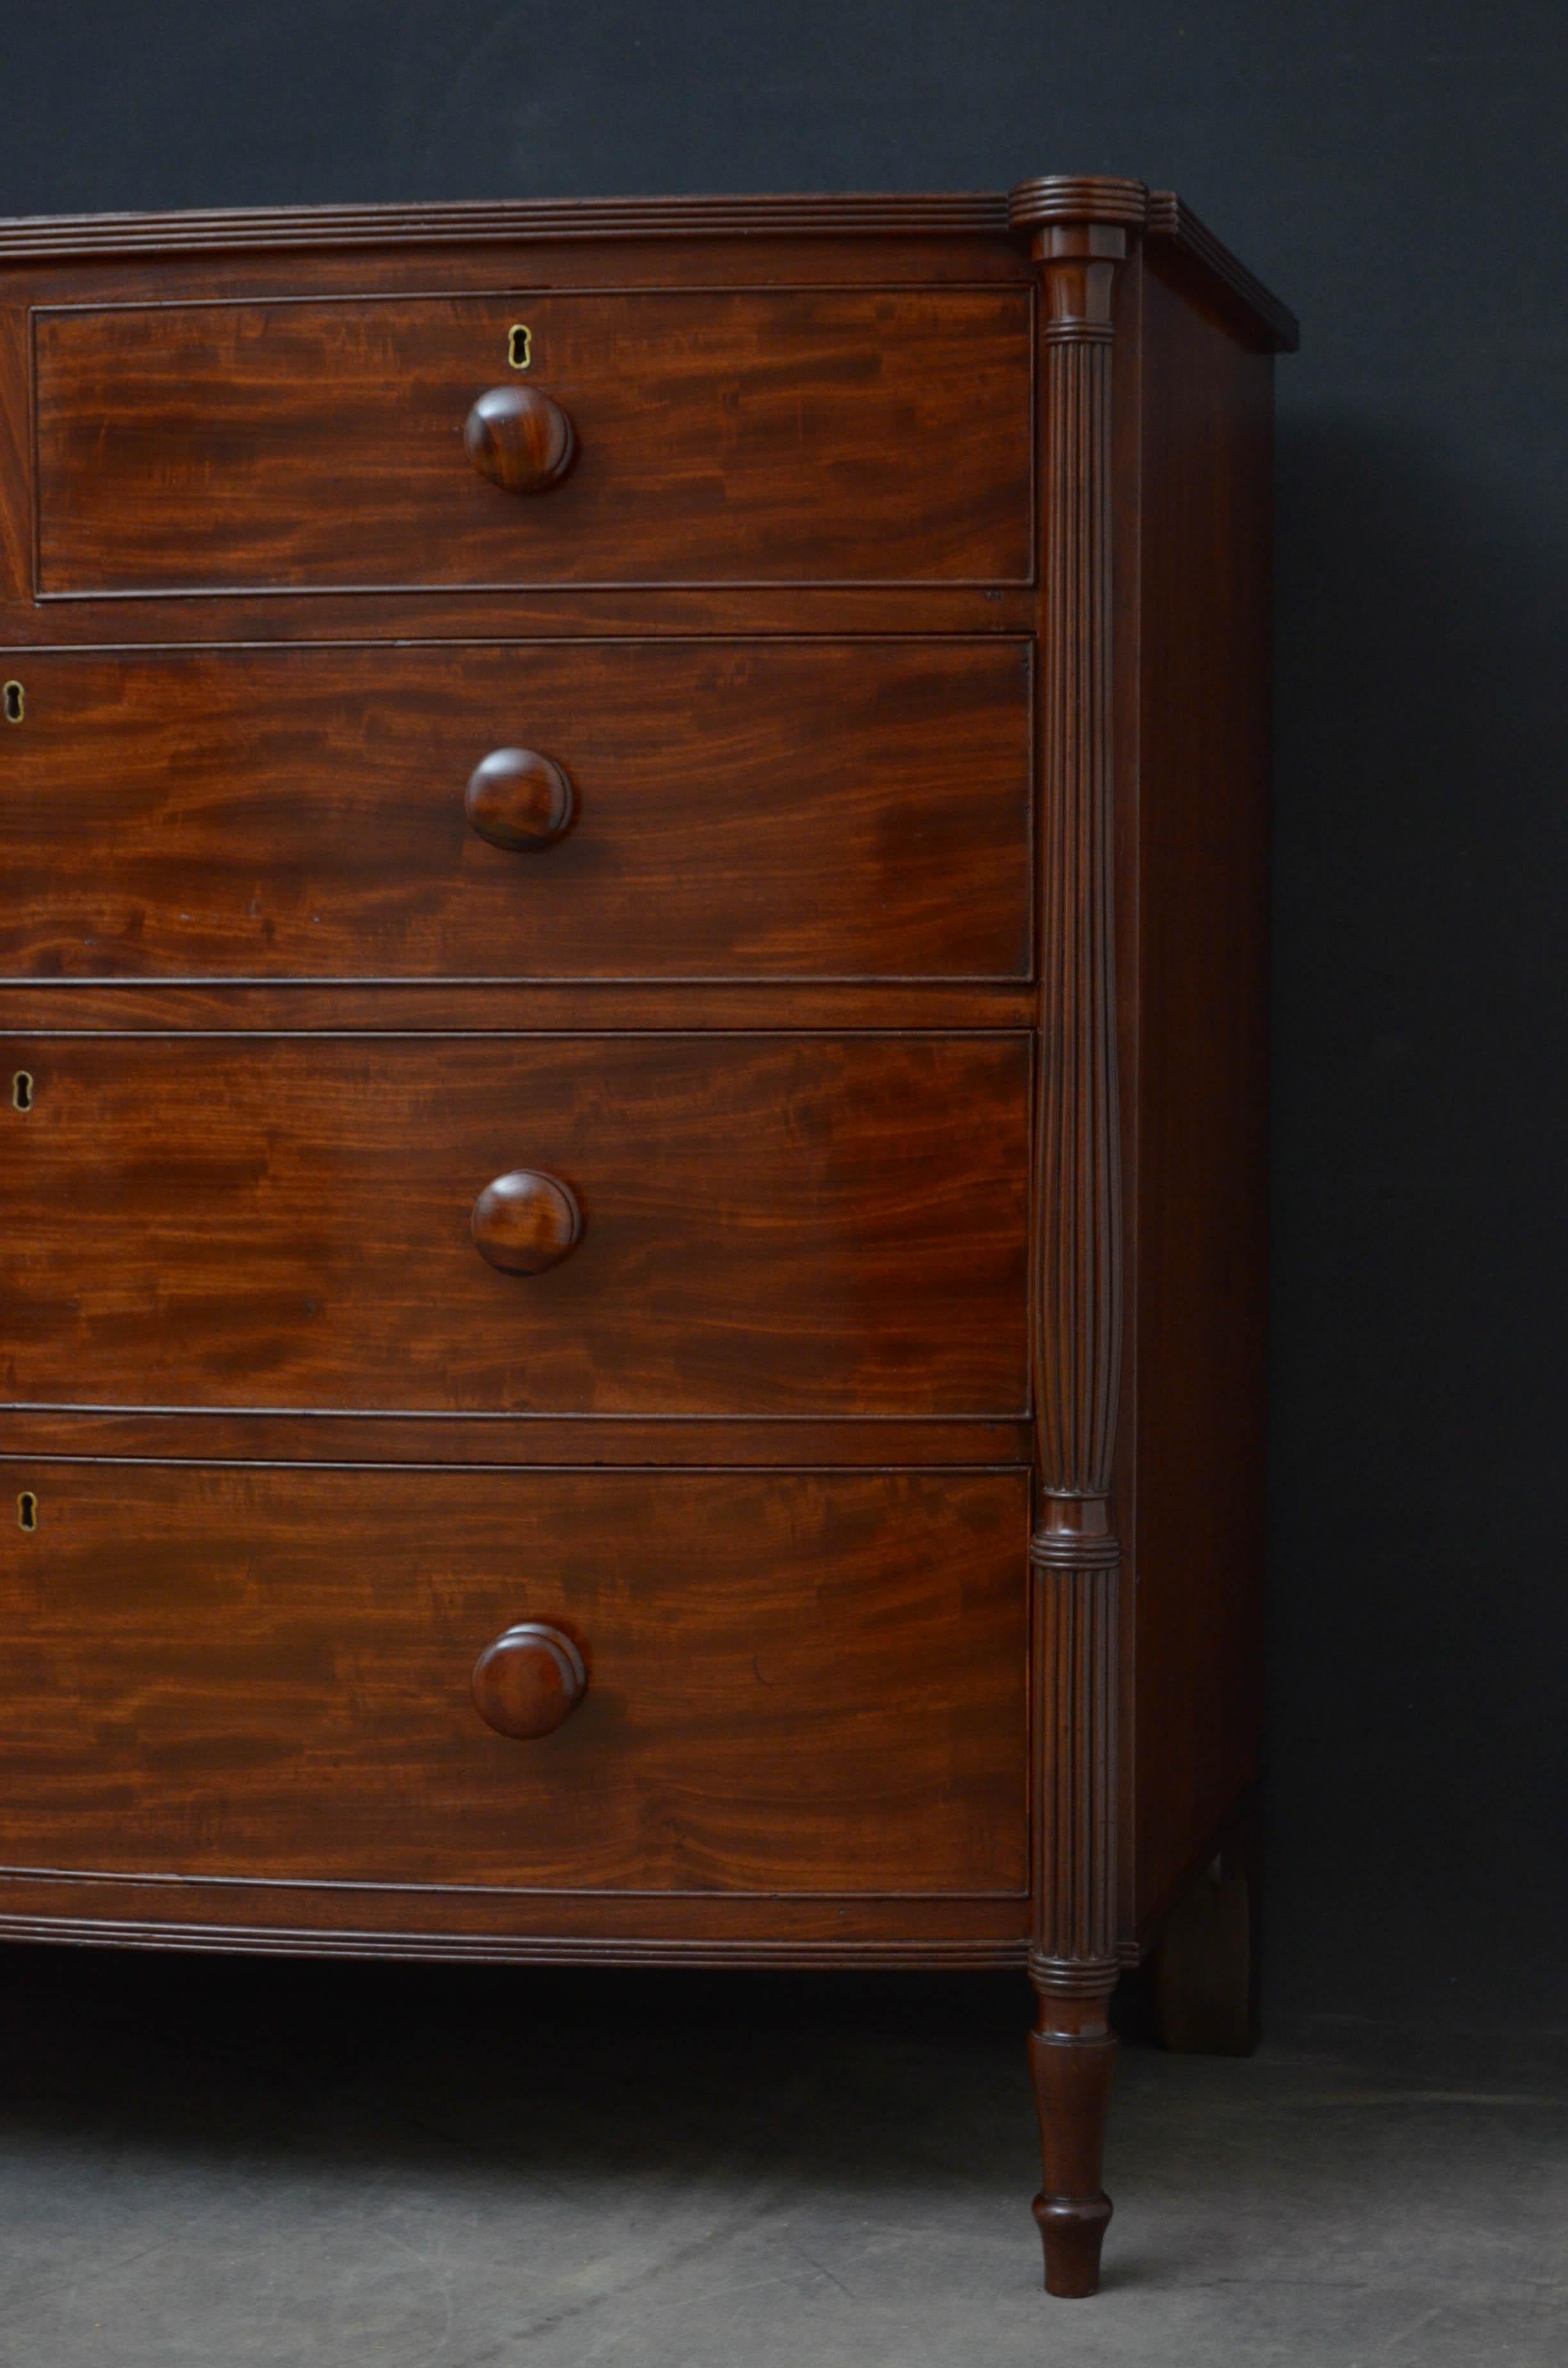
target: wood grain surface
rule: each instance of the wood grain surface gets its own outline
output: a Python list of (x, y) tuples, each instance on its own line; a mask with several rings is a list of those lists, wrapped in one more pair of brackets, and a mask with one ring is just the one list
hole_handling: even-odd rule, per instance
[[(222, 294), (297, 275), (305, 253), (312, 284), (362, 285), (368, 257), (380, 276), (413, 270), (427, 284), (432, 253), (440, 255), (444, 277), (494, 278), (494, 247), (523, 249), (538, 283), (588, 278), (665, 282), (757, 279), (757, 238), (766, 237), (766, 278), (777, 282), (856, 276), (869, 252), (888, 277), (937, 280), (1018, 274), (1019, 243), (1000, 234), (1062, 216), (1073, 176), (1051, 176), (1017, 184), (1010, 192), (739, 194), (647, 198), (539, 199), (27, 217), (0, 222), (0, 264), (20, 259), (45, 268), (69, 264), (78, 283), (107, 279), (124, 295), (148, 280), (210, 284)], [(1198, 300), (1227, 304), (1241, 330), (1264, 348), (1295, 350), (1300, 328), (1293, 315), (1172, 191), (1150, 189), (1127, 222), (1142, 221), (1144, 246), (1187, 274)]]
[(1142, 598), (1150, 624), (1144, 639), (1136, 825), (1126, 833), (1138, 862), (1141, 1159), (1134, 1208), (1138, 1269), (1134, 1487), (1143, 1544), (1134, 1611), (1131, 1745), (1136, 1918), (1146, 1933), (1179, 1896), (1237, 1802), (1258, 1782), (1263, 1746), (1267, 1217), (1268, 603), (1273, 367), (1224, 322), (1200, 314), (1158, 270), (1144, 278)]
[[(30, 1110), (0, 1100), (0, 1379), (7, 1400), (69, 1404), (681, 1414), (1009, 1414), (1025, 1405), (1028, 1037), (754, 1035), (580, 1038), (12, 1037), (0, 1045), (0, 1076), (33, 1077)], [(528, 1279), (495, 1272), (469, 1234), (474, 1199), (495, 1177), (526, 1166), (561, 1178), (582, 1207), (584, 1238), (560, 1268)]]
[[(20, 1479), (40, 1500), (34, 1533), (0, 1520), (0, 1622), (6, 1637), (5, 1842), (10, 1866), (366, 1882), (706, 1891), (1015, 1892), (1024, 1884), (1026, 1473), (756, 1474), (336, 1472), (37, 1464)], [(589, 1671), (585, 1696), (558, 1734), (523, 1743), (492, 1733), (470, 1698), (475, 1655), (510, 1624), (546, 1620), (573, 1637)]]
[[(6, 654), (0, 670), (25, 684), (25, 721), (0, 728), (0, 975), (53, 978), (354, 978), (1026, 977), (1029, 968), (1030, 646), (1024, 641), (892, 640), (621, 642)], [(480, 838), (464, 812), (470, 776), (493, 749), (534, 749), (565, 769), (576, 804), (568, 834), (532, 860)]]
[[(1085, 2295), (1097, 2280), (1112, 1984), (1256, 1808), (1261, 1525), (1268, 361), (1295, 323), (1176, 199), (1131, 180), (1050, 175), (1001, 196), (540, 201), (0, 223), (0, 1936), (124, 1946), (621, 1964), (1028, 1964), (1048, 2287)], [(1223, 1882), (1185, 1910), (1164, 1957), (1222, 1901), (1235, 1990), (1240, 1911)]]
[(0, 1406), (0, 1462), (30, 1457), (328, 1463), (357, 1464), (438, 1463), (492, 1467), (585, 1463), (753, 1467), (1025, 1464), (1030, 1458), (1029, 1420), (1026, 1412), (1013, 1418), (827, 1417), (545, 1415), (520, 1413), (418, 1414), (290, 1412), (122, 1412)]
[[(34, 322), (39, 588), (45, 593), (299, 586), (838, 581), (1029, 581), (1031, 570), (1031, 306), (1023, 290), (901, 289), (555, 293), (40, 311)], [(529, 381), (565, 409), (579, 451), (570, 477), (542, 499), (523, 501), (479, 477), (463, 450), (463, 428), (473, 401), (506, 375), (510, 330), (521, 320), (532, 333)]]

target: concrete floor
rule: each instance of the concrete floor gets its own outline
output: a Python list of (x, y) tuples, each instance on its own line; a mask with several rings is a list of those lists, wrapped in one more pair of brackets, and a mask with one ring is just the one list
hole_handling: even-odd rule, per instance
[(6, 2367), (420, 2368), (1003, 2368), (1311, 2364), (1311, 2368), (1560, 2368), (1568, 2359), (1568, 2109), (1544, 2039), (1498, 2048), (1301, 2022), (1249, 2063), (1169, 2057), (1136, 2043), (1124, 2048), (1108, 2174), (1117, 2204), (1100, 2299), (1058, 2305), (1039, 2291), (1030, 2112), (1021, 2067), (1022, 1979), (680, 1977), (319, 1965), (19, 1950), (3, 1955), (0, 2357)]

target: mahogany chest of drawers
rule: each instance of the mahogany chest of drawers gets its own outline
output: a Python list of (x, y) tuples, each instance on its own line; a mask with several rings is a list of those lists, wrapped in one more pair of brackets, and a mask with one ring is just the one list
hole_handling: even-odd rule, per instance
[(1240, 1982), (1258, 1734), (1267, 530), (1272, 357), (1294, 324), (1176, 201), (1130, 181), (1053, 177), (994, 197), (545, 202), (0, 224), (0, 1440), (15, 1508), (0, 1523), (0, 1933), (62, 1941), (483, 1959), (1026, 1967), (1034, 1982), (1048, 2284), (1094, 2290), (1112, 1985), (1162, 1934), (1172, 2036), (1205, 2034), (1194, 1963)]

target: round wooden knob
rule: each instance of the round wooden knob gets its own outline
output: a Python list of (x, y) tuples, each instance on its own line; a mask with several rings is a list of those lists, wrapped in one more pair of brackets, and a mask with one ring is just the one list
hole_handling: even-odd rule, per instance
[(469, 413), (463, 430), (465, 450), (478, 472), (498, 486), (517, 494), (540, 494), (558, 484), (570, 470), (578, 447), (571, 418), (552, 398), (535, 387), (507, 386), (491, 389), (480, 396)]
[(549, 758), (527, 748), (500, 748), (489, 753), (470, 776), (465, 793), (465, 810), (470, 825), (480, 837), (498, 848), (518, 852), (538, 852), (549, 847), (566, 831), (574, 812), (574, 794), (571, 780), (561, 767)]
[(509, 1628), (484, 1648), (475, 1662), (471, 1680), (472, 1699), (480, 1716), (498, 1734), (521, 1740), (546, 1736), (560, 1726), (582, 1700), (588, 1685), (585, 1664), (575, 1643), (560, 1629), (543, 1622), (524, 1622)]
[(566, 1258), (583, 1231), (581, 1210), (571, 1190), (557, 1178), (538, 1171), (521, 1170), (504, 1175), (486, 1186), (474, 1203), (471, 1223), (474, 1245), (488, 1262), (504, 1272), (531, 1276), (542, 1272)]

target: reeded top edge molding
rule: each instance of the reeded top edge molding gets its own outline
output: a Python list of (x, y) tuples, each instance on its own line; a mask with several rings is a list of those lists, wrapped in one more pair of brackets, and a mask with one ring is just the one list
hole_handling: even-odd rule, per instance
[(0, 258), (466, 243), (544, 239), (845, 233), (985, 234), (1007, 229), (1006, 198), (994, 193), (746, 195), (441, 201), (425, 204), (308, 207), (44, 217), (0, 221)]
[(1069, 221), (1097, 221), (1174, 240), (1244, 305), (1275, 347), (1294, 349), (1296, 321), (1170, 192), (1151, 192), (1139, 181), (1060, 175), (1022, 183), (1011, 192), (756, 195), (444, 201), (426, 204), (304, 207), (27, 217), (0, 221), (0, 263), (90, 258), (597, 239), (712, 236), (985, 235)]
[(1227, 248), (1173, 191), (1150, 191), (1146, 235), (1172, 239), (1184, 253), (1222, 284), (1253, 318), (1276, 350), (1295, 352), (1300, 345), (1300, 324), (1295, 315)]

